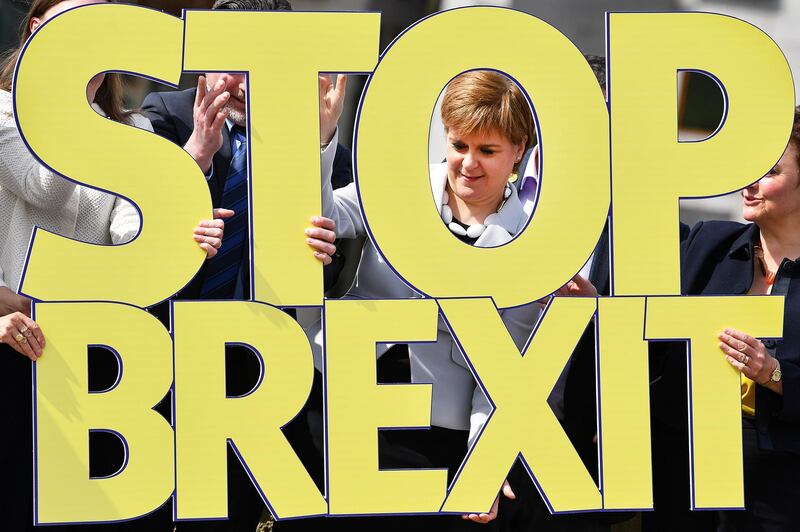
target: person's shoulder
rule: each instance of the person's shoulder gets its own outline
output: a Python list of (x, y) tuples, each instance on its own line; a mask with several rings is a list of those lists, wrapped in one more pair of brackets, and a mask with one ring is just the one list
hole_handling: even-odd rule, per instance
[(147, 112), (152, 112), (158, 109), (162, 109), (168, 112), (173, 112), (182, 110), (185, 108), (193, 108), (196, 91), (196, 87), (180, 91), (174, 91), (152, 92), (146, 96), (142, 107)]
[(193, 113), (196, 88), (179, 91), (154, 92), (147, 95), (142, 104), (141, 111), (150, 121), (155, 132), (175, 143), (183, 145), (193, 129)]
[(689, 232), (687, 239), (690, 243), (706, 241), (726, 241), (731, 239), (735, 239), (742, 235), (753, 224), (746, 224), (730, 221), (712, 220), (714, 221), (701, 221), (694, 225)]
[(749, 231), (758, 230), (751, 224), (745, 224), (729, 221), (703, 221), (697, 223), (691, 230), (683, 243), (684, 254), (686, 259), (729, 252)]

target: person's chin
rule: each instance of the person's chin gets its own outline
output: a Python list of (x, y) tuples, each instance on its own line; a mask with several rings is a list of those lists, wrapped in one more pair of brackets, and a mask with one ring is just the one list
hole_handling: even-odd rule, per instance
[(237, 125), (242, 127), (246, 127), (246, 114), (244, 110), (229, 104), (226, 108), (228, 113), (227, 118), (232, 122)]
[(466, 200), (475, 198), (480, 195), (480, 188), (475, 186), (471, 183), (460, 182), (458, 187), (456, 191), (457, 195)]
[(742, 212), (742, 218), (748, 222), (757, 222), (760, 217), (760, 211), (751, 208), (745, 207)]

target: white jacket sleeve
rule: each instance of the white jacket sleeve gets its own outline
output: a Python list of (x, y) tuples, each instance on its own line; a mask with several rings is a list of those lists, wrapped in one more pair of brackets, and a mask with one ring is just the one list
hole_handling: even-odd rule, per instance
[(333, 164), (338, 138), (338, 128), (337, 132), (329, 145), (322, 153), (321, 159), (322, 171), (322, 194), (323, 216), (333, 219), (337, 225), (335, 230), (337, 238), (354, 238), (367, 232), (363, 221), (355, 182), (333, 191), (331, 183)]
[(117, 197), (109, 217), (109, 231), (112, 243), (116, 245), (130, 242), (139, 233), (140, 227), (140, 218), (139, 211), (129, 202)]
[(13, 120), (9, 123), (7, 114), (1, 114), (0, 119), (0, 186), (33, 206), (44, 209), (58, 210), (64, 207), (70, 199), (76, 186), (75, 182), (71, 181), (43, 166), (31, 153), (21, 137)]

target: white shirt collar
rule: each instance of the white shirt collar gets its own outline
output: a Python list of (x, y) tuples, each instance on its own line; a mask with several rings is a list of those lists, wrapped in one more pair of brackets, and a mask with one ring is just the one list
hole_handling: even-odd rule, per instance
[(538, 167), (537, 160), (539, 153), (539, 147), (537, 143), (528, 159), (525, 167), (522, 171), (519, 189), (522, 190), (527, 179), (532, 179), (538, 183)]

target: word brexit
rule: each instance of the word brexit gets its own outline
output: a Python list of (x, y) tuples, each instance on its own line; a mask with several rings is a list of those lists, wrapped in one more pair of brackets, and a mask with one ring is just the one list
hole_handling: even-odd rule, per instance
[[(119, 521), (148, 513), (173, 496), (176, 520), (223, 518), (227, 512), (226, 441), (232, 445), (276, 518), (322, 515), (487, 511), (514, 460), (520, 455), (553, 512), (652, 508), (647, 347), (650, 340), (679, 339), (689, 341), (693, 508), (743, 507), (739, 375), (718, 355), (716, 332), (730, 326), (764, 338), (782, 335), (782, 297), (680, 297), (677, 205), (681, 198), (718, 195), (746, 187), (781, 158), (791, 128), (794, 99), (792, 75), (779, 47), (764, 33), (742, 20), (706, 13), (608, 13), (608, 102), (578, 49), (555, 28), (530, 15), (508, 9), (481, 7), (445, 11), (412, 25), (378, 57), (379, 13), (186, 11), (181, 19), (142, 7), (105, 4), (70, 10), (46, 23), (24, 49), (16, 74), (14, 95), (19, 129), (36, 157), (61, 174), (129, 199), (142, 213), (142, 229), (136, 239), (122, 246), (93, 246), (37, 230), (32, 240), (21, 290), (36, 299), (35, 316), (49, 339), (42, 359), (35, 365), (36, 523)], [(126, 71), (176, 85), (182, 72), (245, 71), (248, 79), (252, 202), (251, 301), (172, 301), (170, 332), (143, 309), (171, 297), (195, 275), (204, 258), (187, 231), (212, 211), (204, 175), (186, 152), (153, 134), (103, 119), (86, 104), (86, 80), (107, 71)], [(530, 226), (506, 246), (483, 249), (461, 245), (447, 233), (432, 205), (426, 157), (431, 110), (440, 91), (456, 74), (478, 68), (499, 69), (516, 79), (535, 105), (543, 168), (540, 198)], [(317, 73), (322, 72), (368, 73), (371, 77), (361, 101), (355, 143), (357, 182), (369, 233), (395, 271), (424, 297), (410, 300), (324, 300), (321, 270), (298, 235), (320, 208)], [(450, 487), (444, 470), (382, 470), (378, 468), (377, 430), (430, 425), (431, 385), (375, 385), (376, 342), (432, 342), (440, 315), (446, 322), (494, 410)], [(589, 475), (546, 401), (584, 329), (592, 322), (598, 331), (598, 424), (602, 493)], [(314, 371), (310, 344), (301, 327), (279, 308), (312, 306), (324, 313), (326, 405), (327, 493), (322, 496), (281, 432), (308, 399)], [(541, 299), (567, 282), (589, 257), (609, 215), (612, 220), (612, 297), (552, 299), (522, 354), (511, 339), (497, 311)], [(727, 113), (717, 133), (699, 143), (678, 141), (676, 74), (686, 70), (703, 71), (719, 81)], [(245, 396), (225, 397), (225, 345), (245, 344), (261, 362), (259, 383)], [(88, 437), (92, 431), (114, 432), (125, 444), (126, 462), (117, 475), (89, 477)], [(87, 346), (101, 346), (117, 355), (118, 383), (102, 393), (89, 393)], [(175, 400), (172, 424), (151, 409), (171, 389)], [(460, 43), (446, 61), (433, 52)], [(525, 271), (525, 282), (503, 273)], [(218, 43), (236, 41), (236, 54)]]

